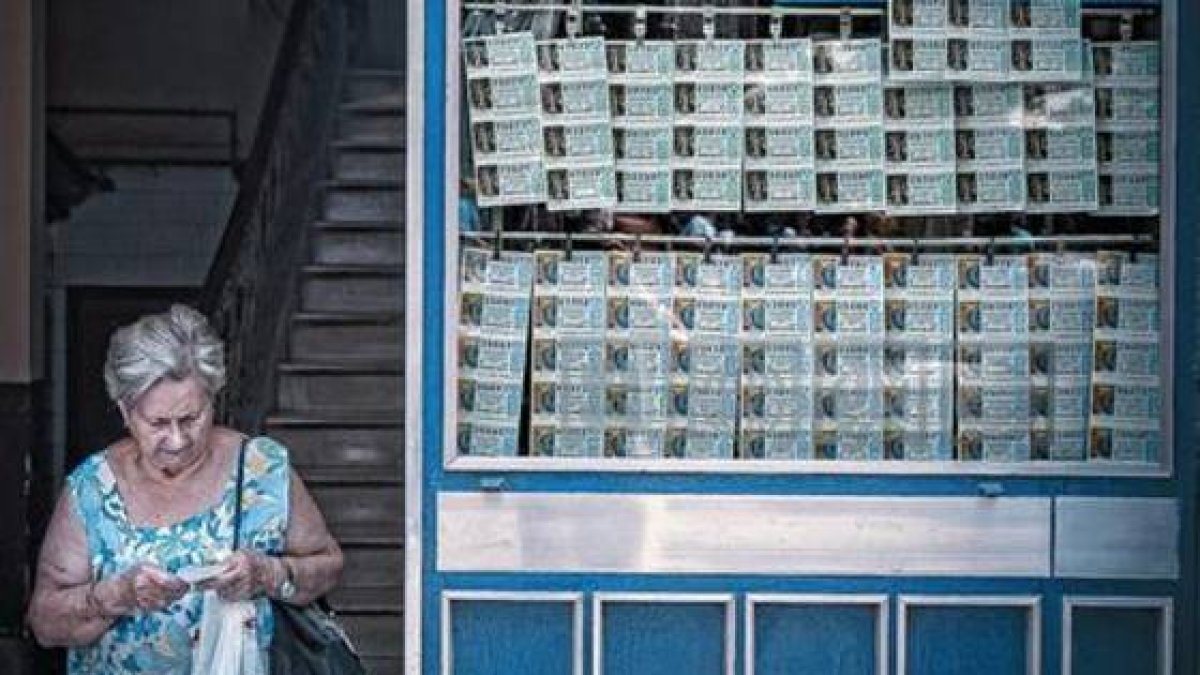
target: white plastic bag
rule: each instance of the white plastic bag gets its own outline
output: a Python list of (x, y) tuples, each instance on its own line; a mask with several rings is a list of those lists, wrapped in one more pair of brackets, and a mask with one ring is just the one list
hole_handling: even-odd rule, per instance
[(200, 625), (199, 638), (193, 648), (192, 675), (268, 675), (263, 653), (258, 650), (257, 629), (257, 614), (255, 604), (249, 601), (227, 602), (222, 599), (212, 590), (204, 592)]

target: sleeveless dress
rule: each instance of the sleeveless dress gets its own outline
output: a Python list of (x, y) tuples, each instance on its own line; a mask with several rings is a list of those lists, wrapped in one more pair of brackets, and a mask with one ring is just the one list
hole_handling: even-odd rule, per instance
[[(140, 562), (150, 562), (173, 574), (184, 568), (215, 563), (231, 551), (236, 480), (236, 461), (232, 467), (219, 503), (169, 526), (145, 527), (132, 525), (104, 450), (86, 459), (66, 480), (76, 514), (86, 533), (93, 581), (117, 575)], [(94, 644), (68, 650), (68, 672), (73, 675), (96, 674), (154, 674), (190, 675), (193, 643), (198, 639), (203, 592), (192, 590), (164, 610), (129, 615), (117, 620)], [(283, 550), (289, 510), (290, 467), (286, 448), (269, 438), (259, 437), (247, 442), (243, 486), (241, 547), (277, 555)], [(266, 663), (274, 623), (267, 598), (255, 600), (257, 641)]]

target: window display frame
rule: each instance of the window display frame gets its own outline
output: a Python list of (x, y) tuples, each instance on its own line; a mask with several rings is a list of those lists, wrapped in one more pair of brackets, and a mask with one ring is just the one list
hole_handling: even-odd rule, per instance
[[(1174, 1), (1165, 0), (1158, 9), (1161, 33), (1160, 72), (1160, 198), (1159, 227), (1160, 377), (1162, 396), (1160, 427), (1162, 446), (1160, 462), (1026, 460), (1017, 462), (893, 460), (887, 459), (865, 461), (814, 459), (777, 460), (736, 458), (727, 459), (564, 457), (483, 457), (458, 454), (456, 439), (458, 422), (457, 385), (459, 373), (455, 348), (459, 327), (459, 262), (462, 244), (458, 189), (463, 158), (459, 131), (466, 113), (459, 83), (463, 82), (462, 35), (463, 2), (449, 2), (445, 8), (445, 81), (453, 84), (444, 91), (445, 108), (444, 189), (442, 208), (445, 222), (444, 237), (442, 316), (442, 333), (426, 335), (427, 339), (440, 339), (445, 346), (441, 368), (442, 423), (441, 466), (448, 472), (552, 472), (620, 474), (870, 475), (1105, 477), (1173, 477), (1175, 466), (1176, 283), (1176, 194), (1178, 178), (1175, 167), (1176, 123), (1176, 46), (1174, 31), (1168, 29), (1177, 11)], [(842, 240), (826, 240), (820, 248), (805, 248), (805, 252), (837, 251)], [(875, 5), (852, 5), (856, 13), (879, 15), (887, 12)], [(825, 6), (806, 9), (810, 13), (837, 16), (841, 10)], [(1129, 2), (1131, 11), (1144, 10), (1147, 5)], [(734, 252), (741, 252), (740, 239), (734, 239)], [(552, 242), (558, 237), (552, 232), (544, 238)], [(861, 245), (876, 240), (850, 240)], [(1112, 12), (1121, 13), (1114, 2)]]

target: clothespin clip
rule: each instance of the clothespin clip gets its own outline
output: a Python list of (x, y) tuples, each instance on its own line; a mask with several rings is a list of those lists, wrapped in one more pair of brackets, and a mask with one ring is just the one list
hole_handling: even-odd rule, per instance
[(915, 266), (920, 264), (921, 246), (921, 242), (919, 238), (914, 238), (911, 256), (910, 263)]
[(565, 232), (565, 247), (564, 245), (565, 259), (568, 261), (572, 260), (573, 254), (573, 235), (571, 229), (566, 229)]
[(635, 10), (633, 32), (636, 43), (641, 44), (644, 40), (647, 33), (647, 11), (645, 5), (641, 5)]
[(1129, 262), (1132, 264), (1137, 264), (1138, 260), (1141, 238), (1141, 234), (1135, 233), (1133, 236), (1133, 243), (1130, 251)]
[(713, 241), (711, 236), (705, 235), (705, 243), (703, 249), (703, 259), (705, 263), (710, 263), (712, 259), (712, 253)]
[(568, 39), (572, 40), (576, 39), (580, 32), (581, 12), (577, 2), (566, 10), (565, 25), (565, 29)]
[(986, 264), (990, 266), (994, 264), (995, 256), (995, 237), (991, 237), (985, 249), (985, 258)]
[(769, 34), (773, 41), (778, 41), (782, 38), (783, 28), (783, 14), (777, 10), (772, 10), (769, 21)]
[(500, 35), (506, 32), (506, 24), (509, 13), (509, 9), (507, 3), (499, 3), (494, 7), (493, 11), (495, 26), (495, 34)]
[(843, 225), (843, 242), (841, 252), (841, 265), (848, 265), (850, 249), (850, 238), (853, 233), (857, 233), (858, 227), (857, 220), (852, 216), (848, 216)]
[(702, 33), (706, 41), (712, 41), (715, 37), (716, 32), (715, 25), (715, 14), (712, 7), (706, 7), (703, 13), (702, 24)]
[(851, 38), (853, 31), (853, 16), (851, 8), (847, 6), (842, 6), (839, 18), (839, 31), (842, 40), (847, 40)]
[(769, 253), (769, 261), (772, 263), (777, 263), (780, 245), (780, 237), (777, 233), (773, 238)]
[(635, 237), (632, 255), (634, 262), (640, 262), (642, 250), (642, 234), (638, 233)]
[(495, 260), (500, 260), (502, 256), (503, 242), (503, 229), (497, 222), (495, 229), (493, 243), (493, 256)]
[(1119, 26), (1119, 35), (1122, 42), (1128, 42), (1132, 40), (1133, 34), (1133, 30), (1134, 18), (1132, 12), (1126, 12), (1121, 15)]

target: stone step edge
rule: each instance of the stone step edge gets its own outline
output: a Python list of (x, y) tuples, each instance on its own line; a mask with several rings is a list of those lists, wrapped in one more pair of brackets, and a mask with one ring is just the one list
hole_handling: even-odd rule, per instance
[(359, 429), (364, 428), (385, 429), (389, 428), (404, 429), (404, 411), (399, 408), (393, 409), (364, 411), (360, 409), (342, 410), (318, 409), (299, 410), (291, 409), (280, 409), (268, 415), (263, 425), (267, 428), (321, 428), (326, 429), (335, 428)]
[(388, 265), (376, 264), (307, 264), (302, 267), (303, 274), (310, 276), (322, 277), (335, 276), (345, 276), (349, 277), (360, 276), (404, 277), (403, 264)]
[(365, 357), (338, 359), (289, 359), (278, 364), (279, 373), (309, 375), (384, 375), (395, 376), (403, 374), (403, 354), (397, 354), (397, 358), (391, 359)]
[(327, 191), (355, 192), (378, 191), (403, 191), (405, 187), (404, 178), (371, 179), (335, 178), (326, 180), (321, 182), (321, 187)]
[(327, 325), (338, 326), (363, 325), (402, 325), (406, 314), (401, 310), (391, 312), (308, 312), (302, 311), (293, 313), (291, 320), (293, 324), (301, 324), (305, 326), (323, 326)]

